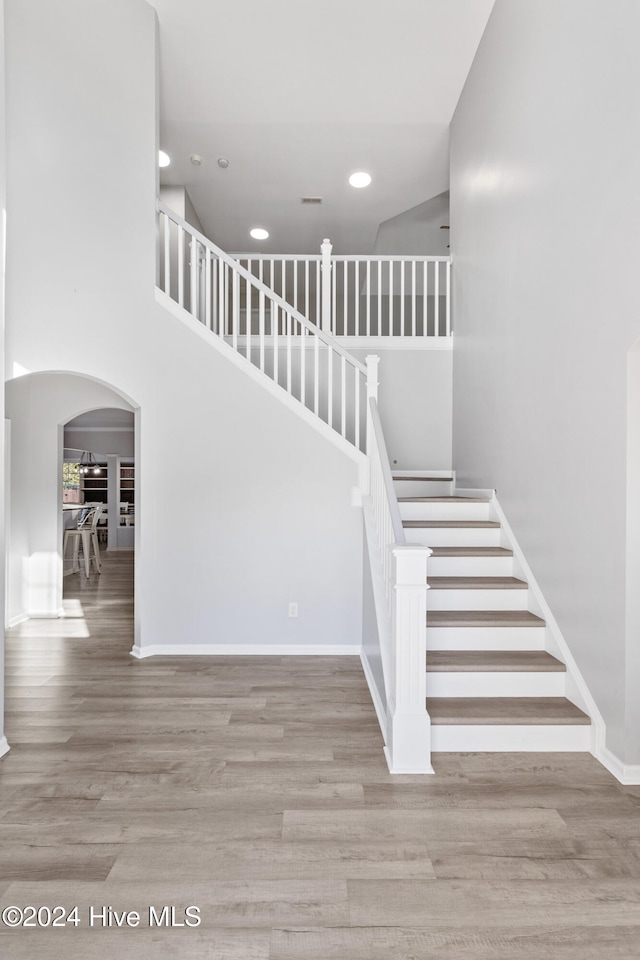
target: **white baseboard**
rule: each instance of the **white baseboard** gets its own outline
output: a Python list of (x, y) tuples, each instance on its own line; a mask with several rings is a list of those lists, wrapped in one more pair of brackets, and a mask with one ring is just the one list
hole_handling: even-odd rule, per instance
[(134, 645), (130, 654), (138, 659), (156, 656), (302, 656), (360, 656), (362, 645), (278, 644), (159, 644), (155, 645), (143, 646)]
[(8, 742), (5, 736), (0, 738), (0, 758), (7, 754), (10, 749)]
[(29, 620), (42, 619), (59, 619), (65, 617), (65, 612), (63, 607), (50, 611), (43, 611), (20, 614), (9, 619), (7, 623), (7, 628), (12, 628), (21, 624)]
[(387, 723), (386, 710), (383, 706), (375, 680), (365, 652), (363, 649), (360, 654), (360, 658), (378, 721), (385, 744), (387, 736)]
[(20, 614), (9, 619), (7, 625), (8, 628), (12, 628), (21, 624), (29, 620), (29, 616), (26, 614)]
[(606, 747), (602, 747), (594, 751), (593, 755), (623, 785), (640, 785), (640, 764), (626, 764), (622, 761)]

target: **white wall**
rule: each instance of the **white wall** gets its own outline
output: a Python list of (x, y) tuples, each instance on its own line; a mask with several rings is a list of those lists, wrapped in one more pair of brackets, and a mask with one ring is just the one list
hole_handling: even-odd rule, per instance
[[(11, 284), (8, 290), (8, 373), (60, 370), (87, 374), (113, 388), (139, 410), (137, 417), (136, 593), (137, 645), (143, 648), (195, 644), (316, 644), (327, 647), (359, 644), (361, 636), (362, 531), (360, 513), (351, 506), (351, 489), (357, 482), (357, 466), (154, 301), (155, 257), (156, 110), (154, 12), (140, 0), (9, 0), (7, 23), (10, 44), (8, 96)], [(33, 223), (39, 224), (38, 241), (48, 256), (33, 257)], [(48, 149), (47, 164), (34, 148), (35, 130)], [(287, 618), (288, 601), (299, 602), (300, 618)], [(185, 470), (191, 482), (187, 497), (183, 493)]]
[[(393, 349), (381, 349), (376, 346), (369, 349), (352, 349), (352, 353), (363, 361), (368, 352), (380, 356), (379, 377), (379, 408), (389, 457), (392, 467), (405, 470), (420, 469), (449, 470), (452, 464), (452, 380), (453, 354), (450, 349), (409, 350)], [(447, 342), (444, 347), (449, 348), (451, 343)]]
[[(4, 363), (5, 295), (5, 222), (6, 200), (5, 123), (5, 104), (4, 97), (0, 97), (0, 282), (0, 362)], [(5, 510), (0, 511), (0, 623), (5, 624)], [(0, 393), (0, 501), (4, 503), (5, 491), (5, 439), (4, 396)], [(6, 749), (7, 745), (4, 736), (4, 634), (0, 643), (0, 756)], [(5, 78), (4, 10), (4, 0), (0, 0), (0, 77)]]
[(638, 113), (640, 8), (634, 0), (613, 0), (608, 4), (578, 0), (497, 0), (453, 120), (451, 142), (451, 223), (456, 341), (454, 359), (454, 463), (461, 486), (497, 487), (500, 500), (606, 722), (608, 747), (629, 763), (640, 761), (640, 736), (626, 728), (630, 704), (640, 686), (638, 667), (625, 659), (625, 539), (627, 483), (627, 352), (640, 332), (640, 289), (637, 282), (640, 132)]
[(380, 224), (373, 250), (374, 254), (417, 254), (435, 256), (449, 256), (449, 230), (442, 230), (441, 225), (449, 226), (449, 192), (446, 191)]

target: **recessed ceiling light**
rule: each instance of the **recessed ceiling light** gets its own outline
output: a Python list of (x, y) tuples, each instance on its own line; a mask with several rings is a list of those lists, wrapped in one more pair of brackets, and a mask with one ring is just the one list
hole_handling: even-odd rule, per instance
[(203, 163), (203, 159), (200, 155), (194, 154), (190, 157), (191, 164), (195, 166), (199, 166)]
[(250, 230), (250, 236), (255, 239), (260, 240), (265, 240), (269, 237), (269, 233), (266, 229), (257, 227)]
[(359, 171), (352, 174), (349, 178), (350, 185), (356, 188), (362, 188), (367, 186), (371, 183), (372, 179), (370, 175), (363, 171)]
[(217, 163), (220, 168), (225, 169), (229, 167), (230, 163), (230, 162), (227, 158), (221, 157), (217, 159)]
[(163, 168), (168, 166), (172, 162), (169, 156), (164, 150), (159, 150), (158, 157), (158, 163), (159, 167)]

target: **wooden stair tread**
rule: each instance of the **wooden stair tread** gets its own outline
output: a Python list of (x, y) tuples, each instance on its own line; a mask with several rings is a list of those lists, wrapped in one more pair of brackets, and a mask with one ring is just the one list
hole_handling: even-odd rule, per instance
[(432, 557), (446, 557), (450, 558), (455, 557), (501, 557), (508, 558), (513, 556), (513, 551), (506, 548), (494, 546), (437, 546), (431, 548), (432, 552)]
[(432, 724), (465, 725), (477, 724), (488, 725), (557, 725), (572, 724), (587, 725), (591, 722), (589, 717), (572, 702), (563, 697), (548, 697), (544, 698), (530, 697), (497, 698), (483, 697), (463, 697), (461, 698), (427, 698), (426, 705)]
[(392, 479), (395, 481), (418, 481), (441, 482), (453, 482), (453, 476), (438, 477), (430, 476), (405, 476), (393, 475)]
[(459, 520), (403, 520), (403, 527), (408, 528), (469, 528), (473, 529), (484, 528), (499, 528), (501, 524), (497, 521)]
[(432, 627), (542, 627), (546, 622), (528, 610), (481, 610), (477, 611), (457, 610), (429, 610), (427, 617), (427, 626)]
[(429, 577), (427, 582), (432, 589), (502, 589), (528, 589), (528, 584), (524, 581), (514, 577), (475, 577), (455, 577)]
[(424, 496), (418, 497), (399, 497), (398, 501), (402, 503), (489, 503), (490, 501), (486, 498), (476, 498), (453, 496), (430, 497)]
[(566, 665), (545, 651), (455, 650), (428, 650), (426, 664), (427, 672), (566, 672)]

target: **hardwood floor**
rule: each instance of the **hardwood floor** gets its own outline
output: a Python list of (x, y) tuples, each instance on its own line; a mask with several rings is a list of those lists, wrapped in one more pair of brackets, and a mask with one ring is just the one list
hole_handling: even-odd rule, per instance
[[(31, 621), (9, 632), (7, 646), (9, 754), (0, 762), (0, 906), (78, 906), (79, 927), (11, 930), (0, 924), (0, 956), (5, 960), (134, 960), (428, 960), (608, 960), (640, 957), (640, 787), (622, 787), (588, 754), (436, 754), (436, 777), (389, 776), (376, 719), (358, 658), (132, 658), (131, 556), (106, 555), (102, 576), (65, 578), (67, 618), (59, 621)], [(201, 908), (200, 927), (149, 927), (148, 907), (176, 906), (178, 921), (190, 903)], [(139, 928), (89, 926), (89, 908), (139, 911)]]

